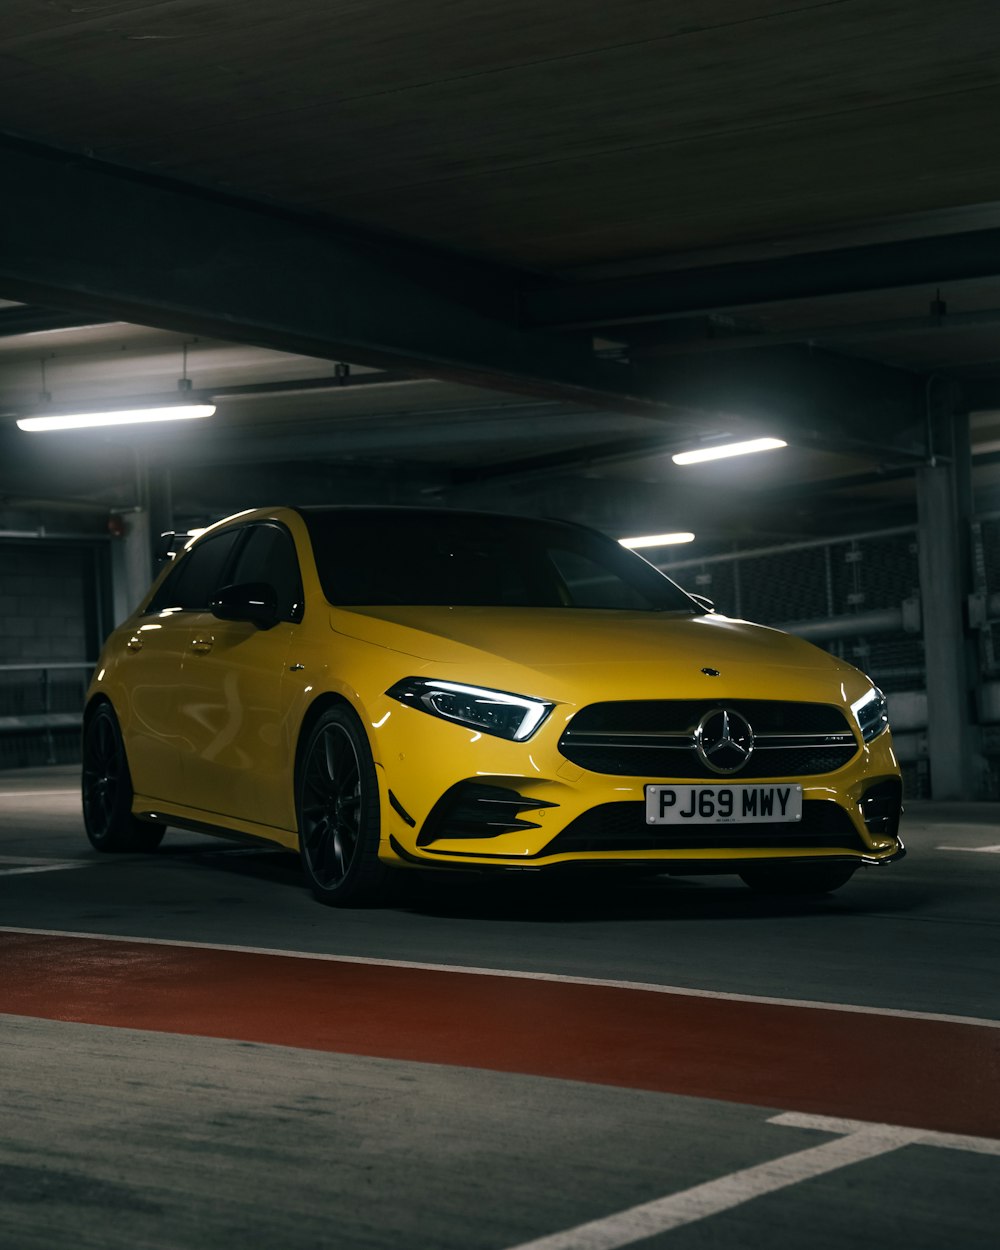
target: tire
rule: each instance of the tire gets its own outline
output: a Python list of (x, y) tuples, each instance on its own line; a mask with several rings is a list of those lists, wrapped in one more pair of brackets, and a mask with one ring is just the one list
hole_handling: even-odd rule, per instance
[(818, 864), (772, 865), (747, 868), (739, 874), (745, 884), (757, 893), (776, 895), (808, 895), (829, 893), (840, 888), (852, 877), (857, 869), (854, 864)]
[(94, 848), (103, 852), (147, 852), (155, 850), (164, 836), (164, 827), (135, 819), (131, 811), (133, 791), (124, 744), (116, 715), (109, 704), (101, 703), (87, 721), (83, 739), (83, 762), (81, 783), (83, 814), (86, 833)]
[(378, 857), (380, 834), (379, 792), (374, 762), (362, 726), (351, 709), (339, 705), (322, 714), (310, 731), (301, 755), (297, 786), (297, 807), (300, 855), (306, 880), (315, 898), (328, 906), (366, 906), (383, 900), (388, 870)]

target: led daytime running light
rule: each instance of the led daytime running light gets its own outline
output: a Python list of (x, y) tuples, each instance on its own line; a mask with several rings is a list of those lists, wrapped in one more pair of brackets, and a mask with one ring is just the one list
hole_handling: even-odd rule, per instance
[[(399, 682), (387, 691), (388, 695), (410, 706), (445, 720), (513, 741), (525, 741), (536, 731), (554, 705), (550, 702), (497, 690), (443, 680), (408, 678)], [(489, 708), (513, 713), (518, 721), (506, 725), (490, 718)], [(475, 705), (463, 711), (460, 700), (463, 695)], [(459, 696), (455, 706), (449, 706), (449, 696)], [(476, 708), (482, 708), (482, 715), (476, 715)]]
[(881, 734), (889, 725), (886, 697), (878, 687), (873, 686), (850, 706), (861, 731), (864, 742), (868, 743)]
[[(484, 702), (523, 708), (526, 715), (514, 737), (518, 741), (529, 738), (546, 714), (551, 705), (539, 701), (477, 687), (444, 681), (427, 682), (429, 688), (471, 695)], [(433, 696), (429, 694), (424, 696), (425, 700)]]

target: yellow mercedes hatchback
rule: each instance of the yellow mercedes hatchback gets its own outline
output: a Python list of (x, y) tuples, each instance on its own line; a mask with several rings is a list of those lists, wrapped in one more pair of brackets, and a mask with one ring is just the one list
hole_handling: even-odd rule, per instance
[(377, 900), (391, 866), (499, 871), (579, 868), (676, 874), (737, 873), (751, 888), (773, 892), (823, 892), (838, 888), (859, 868), (898, 860), (901, 782), (882, 694), (862, 672), (799, 639), (708, 610), (634, 552), (595, 531), (565, 523), (456, 511), (363, 507), (259, 509), (228, 518), (193, 538), (164, 570), (135, 614), (111, 634), (89, 689), (84, 724), (82, 802), (88, 837), (102, 851), (152, 850), (167, 827), (261, 838), (298, 850), (311, 890), (325, 904), (352, 905)]

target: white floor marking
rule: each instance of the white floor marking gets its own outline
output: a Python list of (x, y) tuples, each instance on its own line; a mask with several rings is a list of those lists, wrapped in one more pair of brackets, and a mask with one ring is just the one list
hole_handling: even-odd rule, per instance
[(935, 848), (939, 850), (978, 853), (993, 853), (1000, 854), (1000, 844), (995, 845), (983, 846), (964, 846), (942, 845)]
[(0, 800), (12, 798), (43, 797), (59, 797), (72, 796), (79, 797), (79, 787), (71, 789), (53, 790), (19, 791), (7, 792), (0, 791)]
[(770, 1124), (840, 1134), (835, 1140), (764, 1163), (582, 1225), (518, 1245), (512, 1250), (614, 1250), (698, 1221), (765, 1195), (847, 1166), (915, 1144), (963, 1150), (1000, 1156), (1000, 1141), (892, 1125), (870, 1123), (792, 1112), (772, 1117)]
[[(771, 1118), (768, 1122), (780, 1126), (815, 1130), (830, 1133), (850, 1134), (872, 1126), (869, 1122), (837, 1118), (806, 1113), (788, 1112)], [(950, 1149), (956, 1149), (1000, 1157), (1000, 1139), (954, 1134), (922, 1129), (919, 1144)], [(896, 1126), (881, 1126), (891, 1128)]]
[(72, 861), (59, 860), (57, 861), (47, 857), (39, 856), (0, 855), (0, 865), (10, 864), (13, 865), (37, 865), (55, 862), (70, 862)]
[(8, 866), (4, 861), (0, 860), (0, 877), (23, 874), (30, 874), (71, 869), (78, 869), (96, 866), (88, 861), (57, 861), (35, 862), (20, 866)]
[(921, 1130), (878, 1125), (868, 1125), (845, 1136), (714, 1180), (588, 1223), (516, 1246), (515, 1250), (613, 1250), (717, 1214), (757, 1198), (847, 1166), (891, 1152), (922, 1138)]
[(116, 934), (70, 931), (0, 925), (0, 933), (43, 936), (224, 951), (317, 961), (483, 976), (630, 990), (685, 997), (909, 1019), (1000, 1029), (1000, 1020), (850, 1004), (760, 996), (660, 984), (574, 976), (552, 973), (433, 963), (262, 947)]

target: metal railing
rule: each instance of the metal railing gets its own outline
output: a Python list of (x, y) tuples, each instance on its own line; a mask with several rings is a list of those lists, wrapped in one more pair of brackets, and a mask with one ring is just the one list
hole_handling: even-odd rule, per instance
[[(81, 726), (85, 694), (94, 665), (93, 661), (53, 662), (0, 664), (0, 743), (9, 743), (12, 737), (41, 744), (43, 757), (36, 762), (50, 764), (60, 762), (56, 739), (67, 739), (69, 731), (78, 732)], [(22, 752), (31, 763), (36, 761), (37, 748)]]

